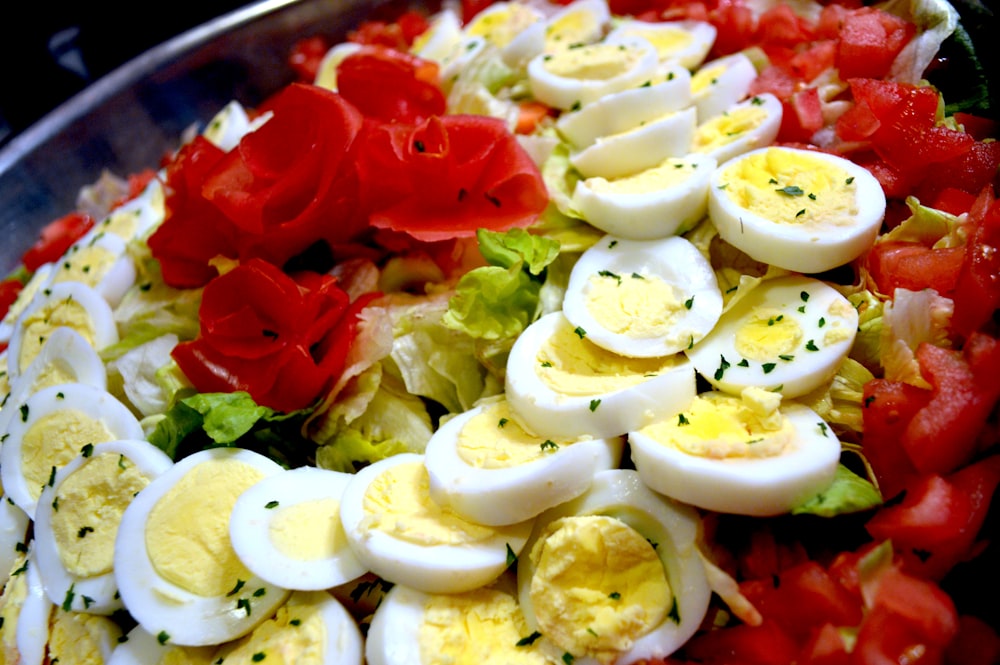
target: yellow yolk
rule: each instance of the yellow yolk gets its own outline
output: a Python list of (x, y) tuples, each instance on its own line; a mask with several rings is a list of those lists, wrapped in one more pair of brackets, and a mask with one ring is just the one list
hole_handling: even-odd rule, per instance
[(756, 309), (746, 317), (736, 332), (735, 347), (740, 354), (746, 358), (759, 361), (768, 361), (777, 359), (781, 355), (792, 353), (800, 344), (803, 334), (802, 328), (796, 319), (790, 316), (785, 316), (780, 309), (762, 307)]
[(6, 354), (0, 354), (0, 404), (3, 404), (10, 393), (10, 383), (6, 359)]
[(53, 283), (66, 282), (80, 282), (92, 287), (99, 283), (101, 279), (117, 258), (104, 247), (97, 245), (81, 246), (73, 251), (55, 268), (53, 275)]
[(546, 27), (545, 44), (546, 52), (562, 49), (582, 43), (586, 43), (591, 41), (601, 34), (601, 28), (597, 18), (591, 11), (585, 9), (577, 11), (572, 11), (553, 21)]
[(660, 624), (670, 612), (673, 597), (662, 562), (651, 543), (638, 532), (620, 520), (608, 516), (590, 515), (561, 518), (551, 523), (529, 554), (536, 568), (530, 583), (530, 597), (540, 632), (558, 646), (577, 657), (587, 655), (605, 663), (613, 661), (617, 653), (630, 647), (634, 641)]
[(669, 188), (682, 183), (688, 179), (695, 170), (695, 165), (679, 159), (671, 158), (660, 165), (633, 175), (608, 180), (600, 177), (591, 178), (586, 181), (589, 188), (596, 193), (603, 194), (641, 194)]
[(671, 358), (628, 358), (606, 350), (588, 341), (585, 331), (564, 325), (558, 327), (556, 333), (541, 347), (536, 360), (536, 371), (540, 379), (554, 391), (573, 396), (603, 394), (635, 385), (671, 368), (676, 361)]
[(122, 634), (120, 627), (108, 617), (82, 613), (57, 611), (53, 615), (48, 645), (49, 663), (57, 662), (63, 665), (103, 665), (104, 659), (102, 644), (114, 645)]
[(81, 577), (91, 577), (112, 571), (115, 540), (123, 512), (135, 495), (149, 484), (150, 480), (128, 458), (115, 453), (104, 453), (91, 458), (61, 482), (56, 497), (59, 509), (53, 511), (51, 519), (53, 533), (62, 563), (68, 572)]
[(309, 561), (328, 558), (347, 547), (347, 538), (339, 519), (339, 501), (331, 497), (278, 508), (269, 525), (269, 537), (277, 549), (283, 554), (294, 560)]
[(596, 44), (566, 50), (546, 56), (545, 67), (550, 73), (560, 77), (582, 80), (608, 80), (632, 70), (642, 58), (642, 51), (623, 44)]
[(301, 665), (320, 665), (325, 662), (324, 653), (328, 637), (325, 622), (316, 605), (294, 602), (295, 595), (287, 603), (279, 608), (273, 617), (263, 622), (249, 635), (236, 642), (231, 649), (221, 653), (225, 665), (249, 665), (253, 663), (283, 663)]
[(677, 297), (673, 287), (656, 275), (603, 275), (599, 274), (591, 277), (588, 284), (587, 299), (588, 312), (605, 328), (615, 333), (638, 337), (667, 336), (685, 310), (684, 305)]
[[(542, 458), (551, 453), (541, 447), (538, 437), (525, 432), (513, 417), (508, 404), (504, 401), (491, 406), (465, 424), (458, 437), (457, 450), (459, 457), (472, 467), (492, 469), (515, 467)], [(561, 441), (558, 445), (569, 445)]]
[(0, 642), (0, 662), (18, 663), (16, 637), (18, 619), (28, 591), (25, 572), (26, 560), (26, 554), (17, 554), (11, 569), (9, 578), (0, 595)]
[(452, 665), (505, 665), (509, 663), (528, 665), (545, 665), (549, 662), (533, 644), (518, 645), (530, 632), (516, 599), (512, 595), (493, 589), (482, 588), (462, 594), (430, 596), (424, 608), (424, 620), (419, 629), (420, 662), (428, 663), (448, 662)]
[(494, 528), (480, 525), (464, 520), (432, 500), (429, 491), (429, 479), (426, 469), (421, 462), (395, 464), (377, 476), (365, 491), (363, 503), (366, 527), (390, 534), (402, 540), (421, 545), (458, 545), (486, 541), (505, 531), (506, 527)]
[(854, 223), (858, 210), (853, 179), (849, 173), (825, 160), (806, 154), (784, 150), (768, 149), (739, 160), (725, 169), (721, 176), (726, 195), (735, 203), (755, 214), (776, 223), (801, 224), (813, 223), (834, 226), (846, 226)]
[(718, 78), (726, 71), (727, 67), (724, 65), (719, 65), (700, 69), (691, 77), (691, 89), (692, 93), (697, 93), (705, 89), (716, 82)]
[(216, 646), (206, 647), (185, 647), (172, 645), (163, 653), (156, 665), (210, 665), (218, 660), (215, 655), (217, 648)]
[[(501, 48), (508, 45), (512, 40), (526, 28), (539, 20), (538, 15), (528, 8), (517, 3), (512, 2), (501, 10), (483, 12), (476, 16), (464, 30), (465, 34), (470, 37), (481, 37), (496, 46)], [(413, 50), (419, 50), (417, 41)]]
[(232, 549), (228, 532), (229, 518), (236, 500), (241, 493), (263, 477), (259, 470), (244, 462), (222, 459), (205, 461), (189, 470), (151, 509), (145, 530), (145, 539), (152, 565), (164, 579), (191, 593), (206, 597), (221, 596), (230, 591), (239, 580), (248, 580), (251, 576)]
[(686, 29), (662, 26), (658, 26), (652, 29), (644, 29), (640, 27), (635, 27), (625, 30), (625, 34), (641, 37), (653, 44), (661, 61), (669, 59), (690, 45), (694, 38)]
[(781, 396), (758, 389), (749, 389), (740, 397), (719, 393), (707, 393), (697, 397), (687, 409), (674, 418), (647, 426), (640, 431), (660, 444), (676, 448), (688, 454), (714, 458), (763, 457), (779, 455), (794, 441), (794, 426), (778, 412)]
[(11, 325), (24, 310), (38, 292), (42, 285), (48, 281), (49, 272), (40, 269), (33, 275), (19, 292), (15, 300), (10, 306), (2, 321)]
[(748, 106), (715, 117), (698, 126), (696, 130), (692, 146), (692, 152), (708, 153), (718, 148), (734, 141), (746, 133), (760, 126), (768, 117), (767, 112), (762, 108), (755, 106)]
[(53, 362), (42, 368), (37, 375), (31, 387), (31, 393), (37, 392), (47, 387), (74, 382), (78, 379), (74, 373), (67, 371), (63, 363), (59, 362)]
[(76, 457), (84, 446), (113, 440), (115, 437), (102, 420), (94, 419), (77, 409), (61, 409), (38, 419), (21, 439), (22, 471), (31, 497), (37, 500), (43, 486), (49, 483), (54, 470), (60, 468)]
[(68, 327), (77, 332), (93, 346), (95, 335), (92, 319), (86, 309), (77, 301), (69, 298), (47, 303), (39, 308), (23, 321), (23, 335), (19, 359), (20, 367), (27, 367), (38, 354), (45, 340), (57, 327)]

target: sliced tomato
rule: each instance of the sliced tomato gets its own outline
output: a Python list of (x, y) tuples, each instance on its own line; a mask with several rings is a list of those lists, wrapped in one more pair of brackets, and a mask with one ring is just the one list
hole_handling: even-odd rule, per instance
[(831, 623), (827, 623), (817, 630), (803, 648), (796, 662), (805, 665), (850, 665), (850, 652), (843, 633), (839, 627)]
[(954, 114), (955, 120), (963, 126), (964, 130), (970, 134), (979, 141), (996, 137), (1000, 124), (994, 119), (962, 112), (958, 112)]
[(900, 442), (901, 437), (912, 418), (930, 402), (930, 391), (901, 382), (875, 379), (866, 383), (863, 390), (864, 453), (873, 469), (883, 497), (889, 499), (897, 495), (916, 474), (916, 470)]
[(898, 17), (874, 8), (864, 8), (849, 13), (842, 17), (836, 60), (837, 66), (843, 78), (862, 77), (880, 79), (885, 77), (897, 55), (910, 40), (916, 32), (915, 26)]
[(981, 619), (970, 615), (960, 615), (959, 620), (959, 629), (956, 637), (949, 645), (945, 653), (945, 664), (950, 665), (994, 665), (1000, 661), (1000, 638), (994, 628)]
[(929, 206), (935, 209), (944, 211), (956, 216), (959, 216), (970, 211), (975, 201), (976, 196), (965, 191), (954, 187), (946, 187), (938, 191), (934, 198), (928, 202)]
[(364, 45), (361, 49), (345, 58), (337, 68), (338, 92), (362, 112), (363, 116), (388, 123), (418, 123), (432, 116), (444, 114), (446, 109), (445, 97), (439, 86), (439, 68), (436, 62), (424, 59), (406, 52), (380, 45)]
[(424, 15), (414, 10), (408, 10), (394, 21), (369, 20), (363, 22), (354, 30), (348, 33), (348, 40), (356, 43), (372, 45), (381, 45), (401, 51), (407, 51), (417, 37), (428, 29), (429, 23)]
[(22, 263), (29, 272), (34, 272), (43, 264), (56, 261), (68, 250), (71, 245), (93, 227), (94, 221), (90, 216), (79, 212), (72, 212), (47, 224), (41, 231), (40, 236), (33, 246), (26, 251), (22, 257)]
[(794, 662), (800, 646), (774, 622), (765, 620), (760, 626), (751, 626), (743, 624), (712, 631), (693, 638), (685, 648), (685, 655), (698, 663), (723, 664), (738, 663), (748, 665), (787, 665)]
[(751, 8), (736, 0), (719, 0), (717, 7), (710, 12), (710, 20), (717, 29), (717, 34), (712, 51), (712, 55), (719, 56), (740, 51), (750, 46), (753, 42), (757, 27), (757, 22)]
[(822, 73), (833, 66), (836, 52), (836, 43), (833, 39), (813, 41), (806, 49), (797, 52), (786, 64), (789, 71), (804, 81), (811, 82)]
[(965, 247), (960, 247), (935, 249), (918, 243), (893, 241), (874, 244), (866, 257), (866, 265), (880, 292), (891, 297), (897, 287), (917, 291), (927, 288), (933, 289), (943, 296), (950, 297), (954, 291), (965, 257)]
[(789, 142), (809, 142), (814, 134), (823, 127), (824, 123), (818, 89), (814, 87), (810, 87), (793, 94), (790, 99), (783, 103), (783, 110), (782, 121), (778, 137), (778, 141)]
[(955, 309), (952, 321), (952, 330), (964, 337), (979, 329), (993, 318), (1000, 307), (1000, 202), (994, 200), (992, 187), (987, 186), (976, 200), (969, 214), (971, 229), (966, 246), (967, 251), (966, 260), (959, 276), (955, 297)]
[(778, 4), (763, 12), (758, 19), (757, 42), (767, 51), (773, 47), (781, 47), (792, 48), (811, 41), (813, 37), (813, 31), (808, 21), (800, 17), (787, 4)]

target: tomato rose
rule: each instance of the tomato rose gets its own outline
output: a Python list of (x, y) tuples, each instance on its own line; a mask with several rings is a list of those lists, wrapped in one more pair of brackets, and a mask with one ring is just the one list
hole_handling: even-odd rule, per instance
[(365, 117), (389, 123), (417, 123), (435, 115), (445, 114), (446, 100), (439, 86), (439, 65), (435, 62), (381, 45), (364, 45), (356, 52), (345, 58), (337, 68), (337, 83), (340, 94), (358, 108)]
[(247, 391), (257, 403), (281, 411), (291, 411), (307, 407), (332, 385), (343, 369), (346, 351), (353, 337), (357, 314), (369, 299), (360, 300), (351, 306), (348, 297), (333, 278), (312, 274), (296, 280), (272, 265), (258, 259), (252, 259), (208, 283), (204, 291), (200, 312), (201, 332), (195, 340), (179, 344), (172, 354), (181, 369), (200, 392)]
[(477, 229), (503, 230), (532, 223), (547, 205), (547, 192), (537, 167), (501, 120), (481, 116), (450, 115), (432, 118), (414, 127), (399, 125), (373, 125), (369, 127), (365, 152), (358, 166), (364, 188), (363, 197), (370, 211), (370, 221), (373, 226), (403, 232), (420, 240), (431, 241), (474, 235)]

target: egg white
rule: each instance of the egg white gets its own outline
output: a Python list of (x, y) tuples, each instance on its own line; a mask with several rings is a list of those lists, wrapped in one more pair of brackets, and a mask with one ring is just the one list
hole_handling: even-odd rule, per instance
[(360, 50), (363, 45), (353, 42), (342, 42), (330, 48), (321, 60), (313, 84), (332, 91), (337, 91), (337, 68), (344, 59)]
[(51, 262), (38, 267), (18, 294), (16, 298), (0, 321), (0, 343), (8, 343), (15, 332), (15, 324), (18, 317), (33, 300), (35, 296), (48, 281), (54, 266)]
[[(819, 273), (844, 264), (858, 257), (871, 246), (881, 226), (886, 207), (885, 195), (877, 179), (866, 169), (842, 157), (817, 151), (775, 146), (753, 151), (721, 164), (712, 177), (708, 204), (709, 214), (721, 237), (756, 260), (790, 270), (807, 273)], [(769, 167), (764, 173), (773, 173), (773, 183), (749, 182), (738, 175), (746, 165), (764, 164)], [(768, 205), (769, 196), (775, 204), (765, 212), (759, 206), (750, 210), (743, 201), (757, 202), (763, 206)], [(778, 207), (793, 198), (794, 208), (787, 212)], [(840, 203), (842, 191), (848, 207)]]
[[(490, 405), (484, 404), (451, 418), (438, 429), (428, 442), (425, 452), (425, 463), (430, 481), (430, 496), (440, 504), (446, 505), (467, 520), (486, 525), (516, 524), (532, 518), (544, 510), (577, 496), (586, 490), (594, 473), (600, 470), (617, 467), (621, 457), (623, 441), (619, 438), (589, 439), (553, 442), (536, 436), (536, 445), (545, 452), (544, 456), (525, 463), (511, 466), (487, 467), (477, 466), (463, 459), (458, 449), (459, 438), (464, 427), (474, 419), (482, 417)], [(504, 429), (518, 427), (515, 421), (505, 423), (493, 422), (489, 424), (501, 437)]]
[[(299, 504), (329, 499), (339, 501), (352, 475), (313, 467), (299, 467), (266, 477), (242, 493), (237, 500), (230, 518), (230, 538), (233, 548), (244, 565), (252, 572), (271, 584), (292, 590), (321, 590), (343, 584), (364, 574), (366, 569), (346, 543), (329, 557), (318, 559), (297, 559), (289, 556), (278, 547), (270, 535), (273, 521), (280, 511)], [(339, 525), (339, 512), (328, 517)]]
[(650, 22), (633, 19), (625, 19), (608, 35), (609, 39), (637, 36), (647, 39), (657, 47), (659, 59), (664, 62), (674, 62), (689, 70), (695, 69), (702, 63), (714, 44), (717, 34), (716, 26), (704, 21), (690, 20)]
[(12, 570), (15, 562), (25, 550), (27, 542), (27, 532), (30, 520), (27, 515), (3, 494), (0, 498), (0, 589), (6, 584), (9, 574)]
[(249, 116), (245, 108), (238, 101), (234, 100), (228, 103), (208, 122), (203, 131), (203, 136), (223, 151), (228, 152), (235, 148), (244, 136), (254, 130), (257, 125)]
[[(75, 281), (83, 283), (92, 288), (114, 308), (121, 300), (127, 290), (134, 284), (136, 277), (136, 269), (134, 261), (126, 251), (126, 242), (116, 234), (100, 233), (72, 245), (59, 261), (55, 263), (45, 288), (67, 281)], [(95, 265), (86, 265), (86, 259), (81, 259), (78, 255), (84, 252), (95, 252), (110, 257)]]
[[(791, 275), (762, 282), (737, 301), (723, 314), (710, 334), (685, 352), (699, 373), (718, 389), (731, 394), (740, 394), (746, 387), (755, 386), (778, 392), (788, 399), (803, 395), (829, 382), (849, 352), (857, 332), (858, 313), (848, 300), (831, 286), (817, 279), (799, 275)], [(755, 351), (750, 358), (739, 350), (738, 332), (749, 329), (747, 325), (765, 329), (773, 327), (776, 335), (784, 328), (797, 334), (797, 338), (780, 338), (765, 353)]]
[(691, 78), (692, 100), (697, 110), (699, 124), (712, 118), (723, 113), (746, 97), (754, 80), (757, 76), (757, 71), (751, 60), (742, 51), (703, 64)]
[(516, 340), (509, 356), (505, 381), (507, 399), (514, 415), (527, 430), (546, 438), (573, 438), (582, 436), (613, 437), (638, 428), (662, 415), (675, 413), (685, 406), (695, 394), (695, 374), (692, 365), (679, 359), (653, 376), (645, 377), (637, 384), (604, 393), (573, 395), (555, 390), (540, 377), (537, 370), (539, 349), (562, 327), (573, 328), (561, 311), (548, 314), (530, 325)]
[[(559, 518), (591, 515), (606, 516), (619, 520), (639, 533), (653, 544), (663, 566), (675, 603), (677, 620), (667, 618), (659, 625), (635, 640), (630, 648), (617, 656), (614, 662), (624, 664), (666, 657), (686, 643), (699, 627), (708, 609), (711, 592), (697, 544), (701, 521), (694, 509), (652, 491), (634, 470), (614, 469), (596, 473), (590, 489), (579, 497), (543, 513), (539, 517), (523, 555), (518, 557), (517, 578), (521, 606), (530, 629), (537, 629), (538, 623), (531, 597), (531, 585), (536, 565), (529, 555), (548, 525)], [(555, 659), (559, 660), (566, 651), (542, 635), (539, 641), (541, 647)], [(589, 657), (575, 657), (572, 662), (582, 665), (596, 665), (596, 660)]]
[(99, 221), (80, 239), (78, 244), (90, 243), (102, 235), (112, 234), (127, 242), (139, 238), (144, 238), (161, 223), (165, 215), (165, 195), (162, 182), (159, 176), (151, 179), (139, 195), (123, 203), (109, 212), (103, 219)]
[(54, 608), (45, 593), (33, 552), (28, 551), (25, 567), (20, 574), (24, 575), (27, 592), (21, 604), (15, 631), (15, 642), (17, 649), (17, 663), (25, 665), (42, 665), (46, 657), (50, 618)]
[(379, 528), (365, 508), (365, 495), (371, 485), (384, 471), (401, 464), (424, 464), (424, 455), (415, 453), (402, 453), (376, 462), (360, 470), (344, 490), (341, 506), (341, 519), (355, 554), (368, 569), (385, 580), (431, 593), (456, 593), (480, 587), (497, 579), (508, 566), (508, 552), (518, 553), (526, 541), (532, 525), (531, 521), (496, 528), (494, 532), (478, 542), (458, 544), (436, 541), (423, 544), (404, 539)]
[(431, 17), (427, 30), (416, 38), (411, 48), (411, 52), (422, 58), (433, 60), (440, 63), (458, 47), (463, 35), (462, 24), (456, 12), (450, 8), (446, 8)]
[(779, 132), (783, 115), (783, 108), (779, 99), (770, 93), (762, 93), (731, 106), (722, 113), (699, 122), (695, 130), (690, 148), (691, 152), (700, 152), (712, 157), (720, 164), (744, 153), (769, 145), (774, 142)]
[(198, 656), (203, 657), (204, 662), (209, 662), (216, 646), (190, 647), (182, 647), (166, 642), (159, 641), (155, 635), (151, 634), (140, 625), (136, 625), (124, 635), (123, 640), (116, 645), (105, 665), (157, 665), (164, 662), (164, 657), (171, 651), (175, 649), (192, 650), (189, 654), (193, 663)]
[[(543, 14), (526, 3), (516, 2), (496, 2), (476, 14), (461, 31), (459, 39), (481, 38), (497, 47), (504, 62), (510, 67), (521, 68), (532, 58), (541, 53), (545, 48), (545, 39), (546, 25)], [(452, 52), (461, 45), (452, 47)]]
[(556, 10), (545, 22), (545, 51), (550, 52), (567, 48), (577, 44), (588, 44), (599, 40), (604, 36), (611, 21), (611, 12), (606, 0), (573, 0), (568, 4)]
[[(144, 440), (119, 440), (95, 444), (87, 456), (77, 457), (56, 472), (53, 483), (42, 490), (35, 513), (34, 538), (39, 570), (47, 595), (53, 603), (74, 611), (84, 611), (96, 614), (110, 614), (122, 606), (113, 572), (89, 577), (80, 576), (66, 569), (62, 562), (52, 526), (53, 515), (56, 510), (53, 500), (57, 495), (61, 484), (91, 458), (104, 454), (120, 455), (129, 460), (147, 478), (155, 478), (172, 466), (173, 462), (164, 452)], [(104, 516), (98, 512), (92, 516), (95, 524)]]

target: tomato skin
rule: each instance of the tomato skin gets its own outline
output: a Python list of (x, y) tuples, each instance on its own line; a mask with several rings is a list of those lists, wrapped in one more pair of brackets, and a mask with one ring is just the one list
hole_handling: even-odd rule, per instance
[(697, 662), (717, 664), (774, 665), (787, 665), (795, 660), (800, 647), (776, 623), (766, 620), (759, 626), (751, 626), (743, 624), (710, 632), (693, 638), (685, 647), (685, 655)]
[(783, 103), (782, 123), (779, 131), (778, 140), (785, 142), (792, 142), (796, 141), (809, 142), (815, 132), (823, 127), (823, 118), (818, 89), (814, 87), (810, 87), (793, 94), (789, 100)]
[(925, 407), (930, 400), (930, 391), (906, 383), (879, 379), (867, 382), (863, 389), (863, 401), (864, 453), (874, 470), (883, 498), (888, 499), (896, 496), (917, 472), (900, 441), (903, 433), (915, 414)]
[(93, 227), (94, 221), (90, 216), (79, 212), (72, 212), (47, 224), (40, 232), (40, 236), (33, 246), (26, 251), (22, 257), (22, 262), (26, 270), (33, 273), (43, 264), (56, 261), (68, 250), (71, 245)]
[(16, 300), (20, 292), (23, 288), (23, 284), (18, 279), (6, 279), (0, 282), (0, 319), (6, 316), (10, 308)]
[(981, 328), (991, 320), (1000, 306), (1000, 203), (994, 200), (992, 187), (987, 186), (978, 197), (969, 213), (969, 223), (973, 226), (966, 243), (967, 256), (956, 286), (955, 309), (951, 322), (953, 332), (961, 336), (966, 336)]
[(950, 665), (993, 665), (1000, 661), (1000, 637), (992, 627), (984, 621), (971, 615), (960, 615), (959, 620), (959, 629), (958, 634), (945, 651), (945, 664)]
[(344, 59), (337, 68), (338, 89), (341, 96), (352, 104), (366, 117), (384, 122), (417, 123), (430, 117), (444, 114), (446, 110), (446, 100), (439, 86), (439, 67), (436, 62), (382, 45), (364, 45), (360, 50)]
[(295, 74), (298, 81), (311, 84), (316, 78), (321, 63), (329, 47), (325, 39), (319, 36), (314, 36), (301, 39), (294, 43), (288, 58), (288, 63)]
[(877, 286), (880, 293), (891, 296), (897, 288), (919, 291), (928, 288), (933, 289), (943, 296), (950, 298), (955, 289), (964, 260), (966, 252), (963, 247), (933, 249), (918, 243), (892, 241), (875, 244), (866, 256), (866, 265)]
[(865, 8), (848, 13), (843, 17), (840, 28), (836, 62), (842, 78), (863, 77), (877, 79), (882, 79), (888, 73), (893, 61), (915, 33), (915, 26), (895, 16), (873, 8)]

